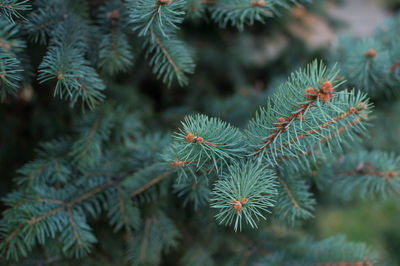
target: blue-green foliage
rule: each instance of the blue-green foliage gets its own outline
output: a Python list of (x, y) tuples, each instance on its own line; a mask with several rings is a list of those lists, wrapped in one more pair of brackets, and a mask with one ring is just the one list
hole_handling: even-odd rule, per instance
[[(356, 45), (352, 45), (352, 48), (346, 49), (342, 59), (342, 69), (350, 83), (355, 85), (359, 88), (366, 91), (373, 96), (380, 94), (390, 94), (390, 92), (385, 92), (385, 87), (389, 84), (386, 84), (390, 76), (390, 66), (387, 65), (390, 60), (390, 55), (388, 50), (378, 40), (371, 38), (356, 43)], [(378, 54), (375, 56), (369, 56), (368, 53), (372, 49)]]
[(1, 17), (0, 18), (0, 96), (3, 100), (7, 94), (15, 94), (17, 90), (21, 85), (22, 80), (23, 76), (24, 67), (21, 61), (21, 54), (26, 46), (25, 42), (24, 42), (18, 38), (17, 39), (20, 29), (19, 25), (11, 24), (8, 21)]
[(96, 72), (78, 49), (62, 45), (50, 47), (39, 68), (39, 74), (38, 79), (42, 82), (50, 80), (57, 80), (54, 94), (55, 96), (59, 95), (61, 99), (66, 99), (71, 101), (71, 105), (74, 105), (79, 99), (91, 109), (97, 106), (104, 98), (102, 91), (106, 88)]
[[(255, 21), (264, 22), (264, 18), (279, 13), (277, 7), (289, 8), (291, 3), (298, 3), (294, 1), (272, 0), (254, 2), (247, 1), (216, 1), (212, 6), (206, 7), (203, 3), (183, 0), (144, 0), (123, 2), (119, 0), (112, 0), (96, 9), (94, 19), (92, 19), (88, 3), (76, 0), (69, 1), (63, 0), (46, 1), (40, 0), (33, 3), (33, 10), (27, 14), (27, 18), (24, 22), (24, 35), (34, 42), (47, 45), (47, 52), (40, 65), (38, 78), (40, 82), (52, 80), (56, 82), (54, 95), (69, 100), (72, 106), (78, 103), (93, 109), (103, 101), (105, 86), (97, 72), (113, 75), (126, 71), (133, 65), (134, 57), (132, 44), (140, 43), (155, 76), (170, 87), (175, 80), (181, 87), (189, 84), (188, 75), (195, 71), (194, 54), (188, 45), (180, 38), (179, 27), (185, 19), (195, 14), (203, 14), (206, 9), (210, 10), (212, 19), (223, 27), (230, 23), (242, 30), (245, 24), (251, 24)], [(21, 59), (5, 57), (0, 51), (1, 60), (0, 67), (7, 74), (7, 78), (2, 78), (2, 95), (15, 93), (21, 78)], [(20, 17), (20, 12), (31, 8), (27, 1), (3, 0), (0, 3), (0, 10), (7, 20)], [(136, 33), (140, 40), (132, 42), (132, 33)], [(186, 16), (188, 8), (192, 15)]]
[(99, 8), (97, 22), (101, 31), (101, 37), (99, 47), (99, 65), (102, 70), (111, 75), (127, 71), (133, 64), (134, 58), (132, 49), (128, 34), (129, 32), (128, 19), (129, 15), (126, 8), (125, 9), (120, 1), (112, 1), (107, 5)]
[(166, 0), (164, 4), (162, 0), (142, 0), (138, 1), (134, 0), (130, 2), (131, 13), (130, 11), (130, 21), (133, 26), (133, 30), (138, 32), (138, 36), (150, 36), (155, 32), (161, 36), (168, 38), (179, 29), (178, 24), (183, 23), (184, 13), (184, 5), (187, 3), (183, 0), (174, 0), (169, 3)]
[(71, 172), (70, 165), (70, 161), (67, 156), (70, 148), (71, 138), (61, 138), (61, 139), (48, 142), (41, 144), (36, 151), (36, 160), (28, 163), (18, 170), (19, 177), (16, 180), (17, 184), (21, 185), (25, 184), (40, 185), (45, 185), (52, 186), (57, 183), (62, 184), (66, 184), (70, 179)]
[(183, 198), (183, 206), (186, 206), (189, 202), (193, 203), (194, 210), (196, 210), (207, 205), (209, 201), (210, 190), (206, 176), (202, 176), (201, 178), (197, 179), (186, 179), (179, 183), (174, 185), (174, 192), (176, 192), (179, 197)]
[(332, 61), (338, 61), (342, 69), (342, 75), (347, 79), (351, 85), (360, 90), (368, 92), (372, 97), (377, 98), (383, 96), (387, 98), (394, 96), (399, 97), (399, 92), (398, 88), (400, 84), (400, 50), (399, 46), (400, 34), (399, 30), (400, 26), (400, 16), (396, 15), (386, 20), (380, 25), (375, 33), (370, 37), (366, 39), (360, 40), (348, 37), (340, 39), (335, 56)]
[(194, 247), (190, 246), (185, 252), (181, 260), (182, 265), (203, 266), (203, 265), (214, 266), (215, 264), (212, 257), (210, 255), (204, 248), (196, 246)]
[[(37, 159), (27, 164), (19, 170), (18, 189), (5, 197), (3, 202), (11, 208), (6, 210), (0, 223), (0, 236), (2, 240), (0, 247), (2, 257), (16, 260), (28, 255), (30, 251), (38, 245), (46, 246), (51, 243), (58, 255), (70, 258), (81, 258), (87, 255), (98, 240), (88, 220), (98, 220), (103, 212), (116, 233), (123, 228), (130, 233), (144, 225), (138, 207), (147, 202), (137, 200), (136, 190), (140, 190), (140, 197), (152, 196), (152, 202), (158, 195), (152, 190), (159, 181), (149, 171), (154, 163), (151, 159), (141, 163), (133, 161), (131, 155), (146, 150), (148, 158), (160, 161), (160, 153), (165, 147), (162, 142), (167, 138), (157, 135), (142, 143), (143, 136), (136, 131), (134, 135), (128, 130), (124, 135), (120, 132), (128, 122), (132, 122), (131, 110), (104, 105), (98, 112), (89, 113), (79, 123), (77, 132), (72, 136), (42, 144), (37, 151)], [(177, 233), (167, 228), (168, 235), (161, 231), (164, 243), (159, 252), (174, 244)], [(121, 144), (125, 145), (129, 144), (130, 148), (121, 153), (119, 149), (113, 149)], [(163, 228), (169, 219), (163, 216), (160, 220)], [(159, 171), (166, 171), (164, 164), (160, 163)], [(140, 141), (128, 137), (130, 136), (140, 137)], [(168, 177), (167, 171), (162, 179)], [(145, 177), (143, 173), (150, 173)]]
[(194, 72), (194, 65), (192, 53), (185, 43), (177, 38), (176, 32), (183, 20), (185, 12), (184, 11), (185, 1), (181, 0), (165, 1), (139, 0), (141, 1), (130, 1), (129, 5), (130, 9), (130, 21), (134, 30), (139, 36), (144, 38), (143, 47), (150, 64), (153, 68), (153, 72), (157, 78), (162, 79), (165, 84), (171, 85), (175, 78), (181, 86), (188, 85), (188, 80), (186, 75)]
[(290, 248), (286, 249), (285, 251), (279, 250), (275, 251), (269, 256), (263, 256), (258, 259), (257, 264), (262, 265), (332, 265), (341, 264), (339, 263), (354, 265), (375, 265), (378, 261), (377, 254), (364, 244), (362, 243), (348, 242), (344, 236), (340, 235), (328, 238), (317, 242), (313, 242), (308, 239), (297, 240), (292, 243)]
[[(371, 105), (362, 94), (349, 91), (336, 91), (340, 82), (335, 83), (336, 71), (315, 62), (305, 70), (297, 71), (268, 102), (268, 112), (264, 109), (264, 121), (258, 115), (244, 131), (216, 118), (210, 118), (204, 115), (187, 116), (178, 132), (171, 136), (156, 132), (146, 135), (140, 114), (122, 106), (106, 105), (84, 116), (79, 122), (73, 135), (43, 144), (37, 151), (37, 159), (27, 164), (19, 170), (18, 189), (7, 196), (4, 201), (10, 208), (6, 210), (0, 223), (1, 255), (9, 259), (18, 259), (29, 255), (36, 246), (53, 245), (52, 252), (66, 258), (82, 258), (91, 251), (99, 236), (92, 228), (92, 222), (105, 216), (115, 233), (123, 232), (128, 245), (127, 257), (135, 264), (143, 263), (154, 264), (160, 262), (161, 254), (176, 246), (179, 237), (191, 223), (175, 225), (166, 214), (175, 206), (193, 206), (203, 230), (214, 233), (218, 227), (209, 218), (215, 216), (217, 224), (232, 225), (235, 231), (259, 227), (263, 218), (275, 223), (297, 226), (313, 217), (315, 200), (309, 189), (314, 181), (319, 189), (330, 188), (350, 194), (362, 195), (375, 193), (382, 195), (398, 191), (399, 160), (395, 156), (370, 153), (344, 156), (344, 162), (335, 157), (343, 154), (342, 143), (352, 144), (364, 131)], [(240, 262), (246, 254), (255, 254), (248, 263), (257, 261), (290, 263), (331, 262), (333, 254), (338, 261), (349, 259), (348, 254), (334, 248), (317, 258), (311, 253), (304, 253), (304, 249), (314, 245), (309, 241), (292, 241), (293, 245), (270, 248), (271, 256), (266, 260), (263, 244), (250, 241), (251, 247), (232, 257), (231, 263)], [(302, 113), (306, 118), (293, 121), (287, 126), (275, 147), (290, 142), (279, 156), (268, 150), (262, 153), (255, 152), (255, 147), (272, 133), (278, 117), (290, 117), (303, 104), (308, 104)], [(341, 178), (340, 171), (357, 168), (361, 159), (371, 161), (379, 178), (368, 176), (368, 182), (362, 182), (358, 175), (349, 182)], [(194, 262), (213, 263), (216, 250), (227, 243), (216, 239), (211, 246), (199, 247), (185, 255), (182, 261), (186, 263), (190, 256), (200, 256)], [(365, 254), (366, 247), (353, 246), (355, 254)], [(305, 90), (311, 86), (315, 88), (313, 97), (305, 97)], [(324, 85), (333, 90), (323, 98), (322, 89)], [(71, 46), (71, 50), (83, 51), (85, 46)], [(65, 34), (62, 38), (73, 39), (73, 35)], [(204, 208), (210, 202), (211, 210)], [(231, 250), (237, 254), (236, 246)], [(255, 135), (259, 140), (253, 141)]]
[(278, 1), (274, 0), (258, 1), (244, 0), (246, 1), (238, 0), (218, 0), (215, 5), (210, 8), (211, 14), (212, 19), (222, 27), (231, 26), (237, 27), (239, 30), (243, 30), (245, 25), (252, 25), (255, 21), (264, 22), (266, 17), (271, 17), (278, 13), (277, 6), (283, 6), (287, 7), (286, 1)]
[(337, 161), (328, 162), (320, 168), (317, 178), (324, 184), (327, 189), (339, 199), (344, 200), (365, 199), (373, 199), (377, 197), (386, 197), (392, 195), (397, 195), (400, 191), (400, 157), (392, 153), (376, 151), (368, 152), (361, 151), (348, 154), (343, 157), (337, 159)]
[(192, 57), (192, 53), (186, 45), (180, 40), (172, 38), (161, 37), (154, 31), (150, 39), (145, 41), (143, 47), (146, 51), (146, 56), (149, 60), (149, 64), (153, 67), (153, 72), (158, 79), (162, 79), (163, 82), (170, 86), (175, 78), (181, 86), (187, 85), (188, 81), (187, 74), (191, 74), (194, 73), (195, 64)]
[(357, 263), (363, 263), (367, 265), (374, 265), (377, 261), (377, 257), (376, 253), (371, 250), (368, 246), (363, 243), (359, 243), (347, 242), (344, 236), (339, 235), (339, 236), (332, 237), (312, 244), (309, 249), (305, 252), (306, 256), (305, 255), (306, 259), (310, 264), (314, 264), (322, 262), (329, 263), (339, 261), (343, 261)]
[(129, 244), (128, 251), (129, 259), (133, 265), (137, 265), (145, 263), (152, 265), (157, 265), (160, 261), (162, 251), (167, 251), (177, 245), (177, 240), (180, 235), (174, 223), (161, 211), (157, 209), (152, 216), (146, 217), (141, 229), (137, 230)]
[(31, 5), (29, 4), (29, 0), (0, 0), (0, 18), (1, 20), (4, 16), (9, 22), (14, 23), (14, 18), (20, 18), (24, 17), (19, 13), (30, 9)]
[(196, 172), (203, 170), (207, 172), (211, 172), (215, 171), (219, 172), (234, 159), (244, 155), (245, 142), (242, 134), (238, 129), (223, 121), (217, 118), (210, 118), (204, 115), (197, 115), (195, 116), (188, 116), (182, 124), (183, 128), (174, 136), (175, 142), (166, 158), (171, 163), (178, 161), (183, 162), (183, 165), (177, 167), (180, 179), (187, 177), (189, 172), (196, 178)]
[[(250, 145), (249, 153), (274, 164), (278, 164), (280, 160), (290, 157), (295, 158), (314, 153), (322, 148), (322, 144), (326, 142), (332, 149), (339, 146), (341, 142), (355, 138), (353, 130), (346, 130), (349, 126), (359, 131), (363, 129), (364, 125), (361, 121), (366, 119), (371, 107), (365, 95), (352, 91), (337, 91), (337, 87), (342, 83), (334, 80), (339, 71), (335, 68), (328, 69), (321, 63), (315, 61), (305, 69), (292, 74), (289, 80), (281, 86), (279, 90), (268, 100), (266, 108), (261, 108), (256, 114), (255, 118), (251, 120), (246, 131)], [(332, 84), (332, 95), (325, 103), (320, 97), (308, 98), (306, 90), (311, 87), (315, 91), (320, 90), (324, 81)], [(339, 134), (343, 130), (345, 134)]]
[[(222, 175), (216, 182), (212, 192), (211, 207), (217, 209), (216, 217), (217, 221), (221, 224), (229, 225), (234, 224), (234, 231), (242, 230), (242, 220), (253, 228), (257, 228), (257, 221), (267, 218), (262, 214), (269, 211), (275, 204), (275, 197), (277, 193), (276, 186), (276, 177), (272, 171), (265, 166), (249, 160), (246, 162), (239, 162), (238, 165), (233, 165), (228, 168), (227, 172)], [(238, 209), (236, 204), (240, 205)]]
[[(123, 106), (103, 105), (105, 85), (98, 73), (113, 75), (126, 71), (133, 65), (134, 47), (140, 43), (156, 77), (168, 85), (176, 81), (182, 86), (189, 83), (188, 75), (194, 72), (193, 52), (180, 37), (179, 27), (186, 19), (210, 13), (211, 19), (222, 27), (233, 26), (239, 29), (279, 13), (279, 9), (297, 1), (269, 0), (217, 0), (212, 3), (189, 0), (138, 0), (126, 1), (112, 0), (90, 11), (89, 2), (74, 0), (36, 1), (23, 26), (10, 24), (13, 18), (21, 17), (18, 12), (28, 9), (27, 1), (0, 0), (0, 19), (0, 83), (2, 95), (15, 93), (28, 73), (24, 55), (26, 44), (19, 38), (24, 34), (47, 49), (38, 70), (38, 81), (55, 86), (54, 94), (75, 104), (79, 103), (97, 111), (86, 114), (76, 125), (72, 135), (40, 145), (35, 159), (19, 169), (16, 181), (17, 189), (2, 200), (9, 208), (4, 211), (0, 223), (0, 256), (16, 260), (36, 253), (36, 247), (62, 258), (81, 258), (90, 253), (103, 235), (96, 230), (98, 220), (106, 219), (115, 233), (128, 247), (126, 256), (132, 264), (159, 264), (163, 254), (177, 247), (179, 238), (186, 243), (192, 240), (188, 228), (195, 227), (200, 241), (184, 251), (182, 263), (193, 265), (219, 265), (220, 249), (234, 254), (227, 264), (237, 265), (257, 261), (261, 264), (301, 265), (349, 262), (375, 263), (374, 256), (366, 246), (347, 242), (340, 237), (316, 243), (264, 236), (270, 227), (263, 227), (256, 242), (244, 236), (265, 219), (274, 223), (296, 226), (313, 217), (315, 202), (311, 189), (314, 181), (319, 189), (329, 188), (344, 199), (361, 197), (393, 195), (399, 192), (399, 157), (378, 152), (358, 153), (340, 156), (364, 134), (372, 105), (363, 93), (338, 89), (344, 82), (337, 68), (328, 68), (316, 61), (292, 75), (256, 114), (245, 129), (240, 129), (219, 119), (200, 115), (187, 116), (178, 132), (171, 137), (160, 132), (147, 133), (148, 116), (142, 124), (140, 114)], [(342, 57), (344, 74), (352, 84), (372, 92), (387, 86), (396, 87), (400, 78), (398, 63), (399, 38), (391, 38), (383, 31), (376, 34), (382, 37), (360, 43)], [(183, 216), (195, 209), (194, 219), (174, 224), (175, 215)], [(233, 235), (216, 224), (233, 225), (234, 230), (249, 230)], [(395, 21), (389, 24), (389, 32), (396, 32), (399, 24)], [(170, 211), (181, 206), (188, 206), (178, 212)], [(130, 95), (129, 100), (140, 102), (134, 96)], [(217, 232), (223, 237), (209, 237)], [(10, 11), (6, 4), (16, 6)], [(237, 106), (227, 101), (226, 106)], [(211, 209), (204, 208), (209, 202)]]
[(278, 176), (279, 185), (277, 201), (273, 213), (279, 222), (283, 222), (293, 226), (298, 225), (305, 221), (314, 217), (313, 213), (314, 213), (316, 201), (313, 197), (313, 195), (310, 191), (310, 184), (299, 175), (299, 171), (288, 163), (286, 163), (279, 169)]

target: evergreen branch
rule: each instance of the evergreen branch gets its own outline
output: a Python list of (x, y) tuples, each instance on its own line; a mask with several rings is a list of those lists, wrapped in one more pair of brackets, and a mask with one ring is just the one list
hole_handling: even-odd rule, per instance
[[(268, 103), (267, 107), (271, 112), (261, 109), (250, 123), (246, 132), (250, 142), (250, 147), (254, 149), (253, 154), (277, 165), (277, 159), (288, 157), (298, 157), (302, 154), (306, 154), (315, 143), (324, 139), (328, 139), (340, 129), (348, 124), (353, 116), (366, 118), (371, 107), (364, 95), (343, 91), (334, 93), (335, 87), (340, 85), (334, 80), (338, 72), (334, 69), (327, 71), (322, 64), (315, 62), (306, 70), (298, 72), (289, 79), (272, 98)], [(347, 143), (339, 137), (336, 143), (340, 148), (341, 143)], [(365, 127), (358, 122), (351, 126)], [(355, 134), (349, 131), (349, 139)], [(313, 88), (319, 86), (318, 90)]]
[[(288, 7), (285, 1), (255, 0), (250, 1), (250, 0), (243, 1), (241, 0), (219, 0), (217, 1), (212, 3), (212, 4), (209, 8), (211, 11), (211, 16), (214, 21), (224, 28), (229, 25), (236, 27), (240, 30), (243, 30), (244, 25), (253, 25), (255, 20), (264, 23), (266, 17), (271, 17), (279, 13), (276, 6)], [(210, 4), (210, 2), (206, 1), (205, 4)]]
[(78, 243), (78, 245), (82, 245), (81, 239), (80, 238), (78, 234), (76, 229), (75, 222), (74, 222), (71, 210), (69, 206), (67, 206), (67, 209), (69, 220), (70, 223), (75, 237)]
[(104, 71), (111, 75), (113, 75), (119, 72), (124, 72), (128, 70), (130, 66), (132, 66), (134, 57), (132, 51), (126, 32), (128, 27), (128, 23), (127, 21), (128, 14), (126, 14), (125, 8), (120, 2), (110, 2), (110, 3), (100, 8), (98, 13), (99, 15), (98, 21), (102, 27), (102, 33), (103, 35), (99, 47), (100, 51), (99, 56), (99, 65), (102, 69)]
[(159, 183), (173, 172), (167, 170), (165, 163), (156, 162), (155, 163), (148, 165), (143, 166), (143, 168), (139, 169), (132, 175), (127, 176), (121, 183), (121, 186), (125, 192), (126, 190), (130, 198), (135, 197), (136, 200), (149, 200), (154, 199), (154, 193), (158, 193), (156, 189), (152, 189), (155, 185)]
[[(8, 219), (8, 224), (2, 224), (4, 234), (13, 227), (13, 229), (2, 244), (3, 251), (7, 253), (7, 257), (11, 255), (18, 259), (18, 253), (8, 249), (17, 245), (21, 245), (22, 250), (18, 251), (23, 255), (27, 255), (25, 250), (29, 250), (36, 242), (34, 239), (36, 238), (38, 242), (43, 244), (45, 237), (55, 237), (56, 232), (61, 232), (60, 238), (65, 245), (64, 250), (71, 255), (79, 257), (85, 252), (88, 252), (91, 244), (96, 241), (82, 215), (78, 216), (72, 213), (72, 207), (97, 194), (115, 183), (110, 180), (67, 202), (63, 200), (38, 198), (30, 203), (26, 201), (21, 204), (17, 207), (12, 209), (6, 214), (4, 219)], [(64, 228), (69, 224), (71, 230), (71, 234), (78, 243), (78, 247), (72, 247), (72, 243), (69, 237), (68, 229)], [(43, 212), (40, 216), (34, 214), (30, 215), (32, 210), (39, 209), (38, 213)], [(29, 241), (21, 237), (21, 232), (30, 236)], [(34, 203), (46, 203), (46, 205), (35, 205)], [(7, 231), (4, 231), (5, 227), (7, 227)], [(46, 231), (43, 231), (45, 227)]]
[(222, 178), (217, 181), (211, 195), (211, 207), (218, 209), (215, 216), (220, 224), (230, 225), (234, 222), (234, 230), (242, 230), (242, 219), (253, 228), (257, 227), (256, 220), (266, 219), (261, 212), (269, 212), (269, 208), (274, 206), (276, 191), (275, 175), (265, 167), (252, 161), (242, 161), (237, 165), (232, 165), (228, 167), (228, 172), (222, 174)]
[[(340, 59), (342, 69), (350, 83), (360, 90), (365, 90), (370, 95), (374, 97), (383, 94), (389, 96), (396, 92), (395, 90), (387, 89), (387, 84), (390, 83), (391, 78), (390, 76), (392, 63), (391, 60), (390, 50), (383, 45), (382, 41), (378, 38), (371, 38), (354, 43), (353, 41), (350, 47), (340, 47), (344, 52)], [(342, 41), (341, 45), (347, 45), (347, 42)], [(381, 82), (384, 80), (390, 82)]]
[(110, 202), (108, 207), (107, 214), (110, 220), (110, 224), (114, 227), (114, 232), (119, 231), (123, 226), (130, 236), (132, 229), (137, 230), (141, 224), (140, 213), (138, 207), (134, 206), (128, 192), (118, 183), (114, 192), (110, 195), (112, 200)]
[[(27, 222), (28, 225), (33, 225), (54, 214), (65, 209), (66, 208), (68, 209), (74, 205), (77, 204), (90, 197), (97, 193), (98, 193), (112, 185), (113, 185), (113, 181), (108, 181), (110, 182), (105, 183), (100, 186), (99, 186), (88, 192), (81, 195), (77, 198), (69, 202), (65, 202), (57, 200), (51, 199), (37, 199), (37, 202), (50, 202), (60, 204), (64, 205), (63, 206), (55, 208), (44, 214), (39, 217), (33, 217), (28, 221)], [(14, 234), (13, 232), (12, 235)]]
[[(351, 129), (356, 126), (363, 121), (367, 119), (367, 115), (361, 115), (363, 116), (358, 116), (353, 120), (343, 126), (340, 127), (335, 131), (329, 135), (323, 138), (321, 138), (320, 143), (325, 144), (323, 143), (328, 143), (328, 140), (331, 140), (335, 138), (339, 137), (339, 135), (347, 130)], [(320, 151), (318, 151), (317, 147), (318, 143), (314, 143), (311, 149), (306, 152), (301, 152), (292, 156), (282, 156), (277, 158), (278, 163), (279, 162), (283, 162), (289, 160), (293, 158), (300, 158), (305, 157), (316, 154), (317, 153), (324, 153)]]
[(96, 119), (95, 119), (92, 127), (90, 131), (90, 133), (82, 153), (81, 153), (80, 157), (84, 157), (87, 153), (95, 135), (101, 119), (103, 114), (103, 110), (97, 114)]
[(79, 125), (78, 130), (79, 135), (77, 139), (73, 142), (69, 155), (79, 161), (79, 165), (86, 166), (90, 166), (94, 164), (101, 156), (101, 151), (103, 143), (109, 138), (114, 121), (113, 117), (107, 107), (106, 107), (94, 113), (88, 113), (82, 120)]
[(12, 53), (8, 52), (4, 49), (0, 47), (0, 89), (1, 99), (4, 100), (7, 94), (15, 95), (17, 89), (19, 88), (22, 77), (23, 68), (21, 67), (21, 63), (17, 57)]
[(347, 130), (352, 127), (357, 125), (364, 120), (363, 119), (360, 115), (353, 120), (351, 121), (347, 124), (346, 125), (339, 128), (338, 129), (338, 130), (332, 133), (326, 137), (321, 139), (320, 142), (323, 143), (327, 142), (327, 140), (332, 139), (336, 137), (341, 133)]
[(292, 226), (300, 225), (304, 221), (313, 217), (314, 207), (316, 202), (309, 191), (311, 186), (299, 178), (299, 171), (292, 163), (286, 162), (280, 166), (279, 170), (278, 179), (281, 185), (273, 213), (274, 216), (280, 221)]
[(21, 176), (16, 180), (18, 185), (44, 184), (51, 186), (57, 183), (65, 184), (69, 179), (71, 175), (71, 172), (68, 155), (70, 149), (71, 139), (69, 138), (61, 138), (61, 139), (48, 142), (41, 144), (39, 149), (35, 150), (38, 157), (35, 161), (28, 163), (18, 170), (18, 172)]
[(169, 218), (164, 215), (161, 211), (157, 210), (146, 218), (145, 222), (140, 229), (136, 231), (134, 236), (131, 240), (130, 245), (128, 250), (128, 254), (135, 266), (141, 263), (154, 265), (159, 263), (161, 254), (163, 252), (167, 252), (172, 247), (176, 246), (176, 240), (179, 234), (175, 226)]
[(324, 165), (318, 174), (318, 178), (334, 193), (342, 199), (347, 200), (355, 199), (359, 198), (363, 200), (379, 196), (384, 197), (391, 194), (397, 195), (400, 191), (400, 178), (397, 177), (400, 175), (400, 157), (379, 151), (369, 152), (360, 151), (362, 152), (348, 154), (336, 162), (331, 162)]
[(39, 76), (38, 78), (41, 83), (53, 79), (57, 80), (55, 91), (55, 95), (60, 94), (60, 99), (66, 98), (71, 100), (71, 105), (75, 104), (80, 99), (91, 109), (97, 106), (104, 98), (102, 91), (106, 89), (98, 75), (85, 58), (79, 49), (68, 46), (60, 45), (62, 46), (51, 46), (39, 67)]
[(184, 9), (185, 1), (181, 0), (140, 0), (138, 1), (131, 1), (130, 6), (130, 21), (132, 24), (134, 30), (139, 32), (139, 36), (154, 35), (155, 31), (161, 34), (163, 37), (168, 38), (178, 29), (177, 25), (182, 23), (184, 14), (185, 14)]
[(187, 79), (186, 74), (194, 73), (194, 65), (191, 53), (185, 44), (176, 39), (175, 32), (179, 24), (183, 21), (185, 0), (141, 0), (139, 1), (130, 1), (130, 22), (134, 25), (134, 30), (139, 32), (138, 35), (145, 37), (144, 46), (146, 50), (146, 56), (150, 58), (150, 65), (153, 66), (153, 71), (159, 78), (163, 77), (163, 82), (170, 86), (174, 78), (176, 78), (180, 86), (187, 85)]
[(153, 68), (153, 73), (156, 74), (157, 78), (162, 78), (163, 82), (170, 86), (175, 77), (181, 87), (182, 86), (187, 85), (188, 81), (186, 75), (194, 72), (194, 63), (192, 57), (191, 52), (185, 44), (174, 36), (168, 38), (160, 36), (156, 31), (151, 31), (151, 38), (145, 40), (143, 47), (146, 49), (146, 57), (150, 58), (150, 64)]
[(291, 201), (296, 209), (299, 209), (299, 206), (293, 195), (287, 185), (284, 181), (280, 176), (277, 176), (277, 178), (283, 187), (285, 191), (289, 197)]
[(33, 216), (28, 222), (27, 220), (27, 224), (31, 226), (37, 223), (38, 223), (48, 217), (53, 215), (58, 212), (63, 210), (66, 208), (63, 206), (61, 207), (60, 207), (53, 209), (50, 211), (44, 214), (37, 218)]
[(361, 265), (365, 265), (372, 266), (376, 261), (376, 254), (372, 253), (370, 248), (369, 248), (364, 244), (347, 242), (343, 236), (339, 236), (335, 237), (332, 237), (319, 242), (313, 243), (310, 246), (307, 250), (305, 256), (307, 262), (311, 265), (326, 265), (326, 261), (330, 261), (340, 263), (338, 262), (351, 263), (345, 265), (353, 265), (357, 262), (361, 262)]
[(183, 75), (183, 74), (174, 61), (171, 57), (170, 55), (159, 38), (154, 31), (152, 31), (152, 35), (155, 41), (160, 48), (162, 52), (167, 59), (170, 64), (173, 68), (175, 72), (178, 77), (182, 77)]
[[(273, 149), (272, 152), (274, 152), (290, 145), (301, 140), (302, 139), (311, 135), (319, 132), (323, 129), (340, 121), (352, 114), (360, 115), (360, 111), (364, 110), (361, 108), (365, 108), (365, 104), (361, 105), (356, 108), (357, 107), (352, 107), (347, 111), (343, 113), (339, 116), (332, 118), (332, 120), (320, 125), (316, 128), (308, 130), (305, 134), (301, 134), (295, 139), (281, 146), (277, 146), (277, 148)], [(344, 127), (341, 127), (330, 135), (329, 135), (325, 138), (321, 138), (320, 142), (324, 142), (331, 137), (332, 134), (337, 134), (338, 131), (339, 133), (344, 130), (348, 128)], [(345, 126), (349, 125), (348, 127), (352, 126), (360, 122), (361, 121), (361, 117), (356, 117), (353, 123), (353, 121)]]
[[(215, 168), (217, 172), (222, 171), (224, 165), (228, 165), (230, 161), (243, 155), (245, 148), (244, 139), (242, 134), (238, 129), (223, 121), (217, 118), (210, 118), (204, 115), (198, 115), (196, 116), (187, 116), (182, 123), (183, 127), (174, 137), (176, 141), (166, 157), (175, 167), (179, 166), (179, 170), (182, 172), (179, 177), (187, 176), (186, 171), (192, 171), (192, 175), (199, 171), (208, 171)], [(190, 163), (191, 167), (182, 167)], [(195, 173), (191, 170), (195, 167)]]
[(47, 37), (52, 35), (53, 31), (59, 23), (67, 19), (71, 15), (67, 11), (63, 5), (62, 5), (57, 8), (40, 8), (33, 12), (28, 15), (27, 20), (25, 24), (25, 28), (29, 34), (31, 39), (35, 42), (46, 43), (47, 41)]
[(121, 196), (121, 188), (119, 183), (117, 187), (117, 192), (119, 205), (120, 211), (122, 215), (125, 226), (128, 227), (128, 219), (126, 213), (124, 204), (123, 200)]
[(77, 198), (66, 204), (69, 206), (71, 206), (81, 202), (86, 199), (93, 196), (93, 195), (102, 191), (110, 186), (114, 184), (114, 182), (110, 180), (110, 181), (107, 182), (87, 192), (83, 194)]
[(184, 197), (183, 206), (186, 206), (189, 202), (193, 202), (194, 206), (194, 210), (197, 210), (201, 206), (206, 206), (209, 201), (209, 195), (210, 191), (208, 183), (208, 178), (205, 176), (200, 178), (194, 179), (186, 179), (182, 182), (173, 185), (174, 191), (180, 197)]

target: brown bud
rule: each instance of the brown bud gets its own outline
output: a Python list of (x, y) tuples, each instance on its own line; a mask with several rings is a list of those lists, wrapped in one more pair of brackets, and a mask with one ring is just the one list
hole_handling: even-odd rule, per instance
[(364, 55), (369, 58), (371, 59), (377, 56), (378, 55), (376, 51), (373, 49), (369, 49), (368, 51), (364, 51)]

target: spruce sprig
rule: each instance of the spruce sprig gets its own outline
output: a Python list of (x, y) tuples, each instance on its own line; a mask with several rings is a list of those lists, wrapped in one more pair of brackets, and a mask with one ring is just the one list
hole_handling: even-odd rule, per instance
[(275, 199), (277, 193), (276, 186), (277, 186), (275, 174), (264, 165), (249, 160), (246, 162), (242, 161), (236, 164), (229, 166), (227, 171), (221, 175), (220, 179), (216, 182), (211, 195), (211, 207), (217, 209), (216, 217), (217, 221), (221, 224), (229, 225), (234, 224), (234, 231), (241, 230), (243, 221), (252, 227), (257, 229), (257, 222), (261, 219), (266, 219), (263, 212), (269, 212), (274, 205)]

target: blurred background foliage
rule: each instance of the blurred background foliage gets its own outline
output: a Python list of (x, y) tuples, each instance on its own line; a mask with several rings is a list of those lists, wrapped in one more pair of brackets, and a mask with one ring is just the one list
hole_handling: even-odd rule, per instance
[[(339, 37), (346, 34), (361, 38), (370, 36), (382, 20), (400, 11), (400, 0), (323, 0), (315, 1), (304, 8), (295, 8), (290, 11), (283, 11), (279, 19), (270, 19), (264, 24), (257, 23), (241, 32), (234, 28), (220, 29), (211, 22), (201, 19), (188, 20), (182, 27), (183, 37), (195, 51), (196, 71), (189, 79), (189, 85), (185, 87), (175, 85), (170, 88), (154, 78), (151, 69), (143, 58), (136, 58), (134, 65), (130, 71), (105, 81), (107, 86), (106, 94), (109, 101), (138, 106), (146, 118), (146, 128), (164, 128), (175, 129), (184, 115), (199, 112), (219, 117), (238, 126), (244, 126), (260, 104), (264, 103), (267, 96), (271, 94), (293, 69), (304, 65), (315, 58), (331, 59), (332, 48)], [(53, 97), (54, 84), (38, 84), (35, 78), (32, 84), (26, 85), (19, 93), (17, 97), (7, 97), (0, 106), (0, 173), (1, 177), (0, 196), (3, 196), (12, 189), (12, 180), (16, 170), (34, 157), (34, 149), (39, 142), (46, 141), (71, 133), (74, 124), (81, 115), (80, 108), (70, 108), (67, 103)], [(391, 198), (364, 202), (344, 202), (339, 204), (321, 194), (316, 194), (318, 201), (323, 203), (316, 212), (316, 219), (310, 222), (299, 234), (311, 233), (319, 239), (342, 233), (347, 234), (348, 240), (365, 242), (395, 265), (400, 262), (400, 200)], [(400, 153), (400, 100), (391, 100), (376, 101), (375, 117), (367, 144), (371, 147)], [(42, 47), (36, 44), (28, 43), (28, 47), (32, 65), (36, 68), (40, 62), (44, 52)]]

